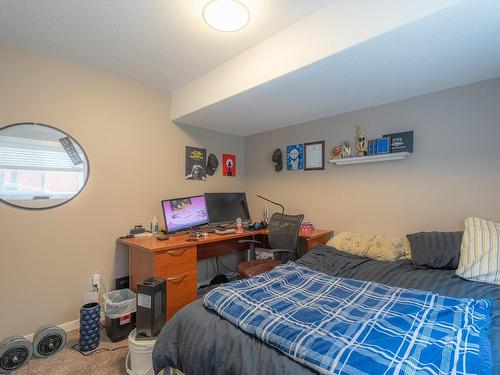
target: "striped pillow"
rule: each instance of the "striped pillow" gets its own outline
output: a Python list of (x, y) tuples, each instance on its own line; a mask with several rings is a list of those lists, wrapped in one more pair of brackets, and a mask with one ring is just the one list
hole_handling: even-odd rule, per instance
[(474, 217), (465, 218), (465, 229), (462, 241), (460, 261), (456, 273), (459, 276), (465, 279), (487, 283), (496, 284), (500, 284), (500, 224)]

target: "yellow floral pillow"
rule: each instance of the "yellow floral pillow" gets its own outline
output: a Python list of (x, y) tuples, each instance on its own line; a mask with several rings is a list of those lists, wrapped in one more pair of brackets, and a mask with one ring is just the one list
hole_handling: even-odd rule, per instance
[(341, 246), (343, 251), (346, 251), (358, 255), (362, 256), (366, 256), (368, 250), (371, 245), (371, 241), (374, 236), (367, 234), (347, 233), (344, 237)]
[(407, 240), (396, 237), (392, 237), (377, 235), (355, 233), (343, 232), (331, 239), (327, 244), (339, 250), (347, 252), (360, 256), (378, 260), (391, 261), (410, 258), (410, 246)]

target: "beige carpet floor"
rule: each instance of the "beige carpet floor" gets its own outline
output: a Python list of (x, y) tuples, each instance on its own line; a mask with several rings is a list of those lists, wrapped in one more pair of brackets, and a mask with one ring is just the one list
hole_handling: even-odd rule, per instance
[(128, 350), (127, 346), (129, 341), (125, 340), (113, 344), (105, 334), (105, 330), (101, 330), (101, 343), (98, 349), (104, 348), (113, 349), (118, 349), (113, 351), (101, 351), (86, 357), (70, 347), (78, 343), (79, 334), (77, 330), (68, 334), (68, 341), (64, 349), (53, 356), (45, 359), (40, 359), (33, 357), (31, 361), (25, 366), (12, 374), (19, 375), (84, 375), (88, 374), (95, 375), (126, 375), (125, 365), (125, 361)]

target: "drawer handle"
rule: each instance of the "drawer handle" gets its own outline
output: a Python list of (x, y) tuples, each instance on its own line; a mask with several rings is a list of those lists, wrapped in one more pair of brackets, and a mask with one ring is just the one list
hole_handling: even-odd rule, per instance
[(185, 254), (186, 249), (180, 249), (182, 250), (170, 251), (166, 254), (168, 254), (174, 256), (178, 256), (183, 254), (184, 252)]
[(167, 278), (167, 282), (179, 283), (180, 282), (188, 275), (185, 274), (177, 277)]

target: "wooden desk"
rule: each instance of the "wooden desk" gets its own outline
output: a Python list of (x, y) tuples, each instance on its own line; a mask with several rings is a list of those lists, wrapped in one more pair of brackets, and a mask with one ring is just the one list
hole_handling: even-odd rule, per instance
[[(141, 237), (128, 239), (119, 239), (118, 242), (128, 246), (130, 251), (129, 257), (130, 285), (132, 290), (136, 289), (137, 283), (142, 282), (145, 278), (153, 276), (167, 279), (167, 321), (182, 307), (196, 299), (197, 291), (197, 260), (224, 255), (230, 253), (247, 250), (249, 244), (239, 244), (238, 240), (255, 237), (257, 240), (264, 241), (268, 230), (260, 230), (224, 235), (218, 235), (211, 233), (195, 242), (188, 241), (189, 235), (171, 236), (169, 240), (160, 241), (154, 236)], [(325, 244), (333, 235), (333, 230), (314, 230), (300, 233), (299, 244), (301, 255), (320, 244)]]

